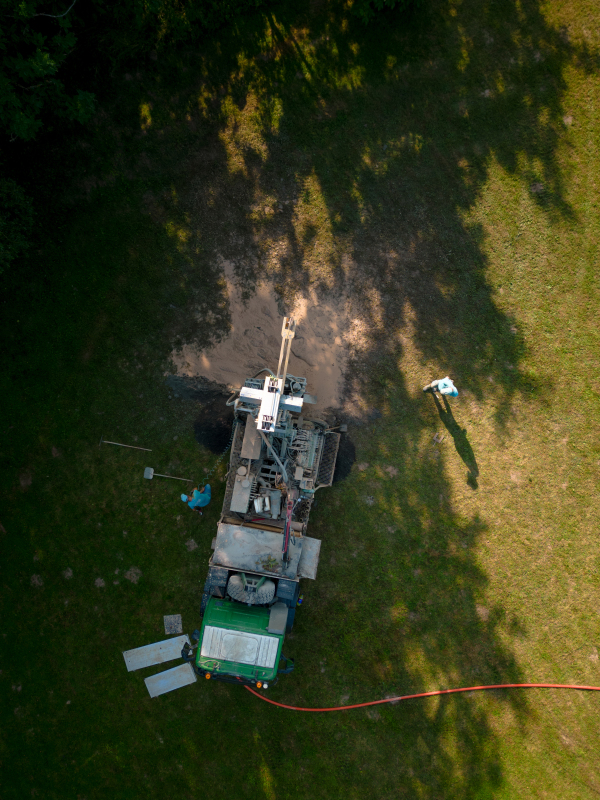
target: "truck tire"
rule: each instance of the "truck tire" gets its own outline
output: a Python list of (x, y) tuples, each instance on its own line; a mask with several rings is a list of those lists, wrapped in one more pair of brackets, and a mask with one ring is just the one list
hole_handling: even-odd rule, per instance
[(270, 603), (273, 599), (275, 595), (275, 583), (271, 580), (267, 579), (259, 589), (255, 592), (251, 592), (244, 588), (242, 578), (238, 575), (232, 575), (229, 579), (227, 587), (227, 592), (232, 599), (249, 604), (261, 605)]

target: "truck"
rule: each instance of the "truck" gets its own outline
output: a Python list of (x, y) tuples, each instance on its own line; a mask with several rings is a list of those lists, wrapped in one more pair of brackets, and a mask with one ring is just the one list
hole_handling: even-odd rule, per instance
[(309, 516), (318, 490), (332, 485), (341, 436), (324, 421), (310, 416), (309, 409), (317, 400), (307, 392), (307, 379), (287, 373), (296, 320), (285, 316), (282, 326), (282, 341), (276, 373), (266, 366), (227, 399), (234, 412), (232, 438), (224, 500), (200, 605), (201, 628), (192, 634), (192, 644), (185, 644), (181, 655), (201, 678), (245, 684), (265, 689), (276, 681), (279, 674), (291, 672), (294, 662), (283, 655), (285, 635), (292, 630), (300, 596), (300, 579), (316, 579), (321, 541), (307, 535)]

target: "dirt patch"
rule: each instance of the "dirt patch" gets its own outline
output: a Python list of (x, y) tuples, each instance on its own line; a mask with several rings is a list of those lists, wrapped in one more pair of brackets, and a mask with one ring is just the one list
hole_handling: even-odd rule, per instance
[(193, 539), (189, 539), (185, 544), (188, 551), (192, 551), (198, 548), (198, 544)]
[[(173, 351), (172, 358), (178, 376), (201, 376), (213, 383), (233, 389), (239, 388), (245, 380), (266, 366), (276, 370), (281, 344), (282, 313), (273, 285), (268, 282), (259, 283), (251, 299), (245, 299), (236, 281), (234, 265), (228, 261), (223, 261), (222, 266), (226, 283), (232, 325), (228, 336), (212, 347), (202, 350), (193, 344), (184, 345), (183, 349)], [(349, 297), (321, 299), (313, 289), (293, 297), (288, 311), (297, 321), (296, 336), (293, 340), (288, 372), (308, 379), (308, 393), (317, 396), (318, 402), (311, 410), (340, 407), (343, 388), (343, 376), (350, 350), (361, 343), (364, 333), (358, 320), (353, 318)]]
[(23, 471), (19, 477), (20, 484), (22, 489), (26, 489), (30, 487), (32, 483), (32, 474), (28, 471)]
[(95, 581), (94, 584), (97, 588), (102, 588), (106, 586), (105, 582), (102, 578), (98, 577)]
[(70, 568), (68, 568), (64, 570), (62, 574), (65, 579), (69, 579), (73, 577), (73, 570)]
[(124, 573), (124, 577), (128, 580), (134, 584), (137, 584), (139, 580), (142, 575), (142, 571), (137, 567), (133, 566), (128, 571)]
[(43, 580), (40, 575), (32, 575), (31, 577), (31, 581), (30, 581), (32, 586), (41, 587), (43, 584)]

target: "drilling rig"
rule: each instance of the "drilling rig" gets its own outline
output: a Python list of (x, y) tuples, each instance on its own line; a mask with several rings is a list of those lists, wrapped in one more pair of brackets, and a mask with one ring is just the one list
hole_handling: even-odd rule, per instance
[[(266, 688), (276, 680), (278, 673), (291, 671), (294, 664), (281, 653), (285, 636), (292, 628), (300, 594), (300, 579), (316, 579), (321, 541), (307, 536), (308, 522), (316, 491), (332, 484), (341, 435), (331, 430), (325, 421), (305, 417), (306, 408), (316, 403), (316, 398), (308, 394), (306, 378), (294, 376), (287, 372), (297, 322), (287, 317), (283, 320), (281, 349), (276, 373), (265, 366), (226, 401), (234, 410), (234, 426), (224, 501), (200, 606), (202, 625), (192, 636), (196, 646), (185, 645), (182, 656), (193, 665), (197, 676)], [(288, 666), (280, 669), (282, 659)]]

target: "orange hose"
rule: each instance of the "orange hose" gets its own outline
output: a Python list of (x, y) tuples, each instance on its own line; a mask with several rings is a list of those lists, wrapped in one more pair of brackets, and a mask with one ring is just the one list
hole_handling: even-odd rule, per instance
[(552, 684), (548, 683), (525, 683), (521, 684), (507, 684), (479, 686), (459, 688), (439, 690), (389, 698), (350, 705), (324, 708), (315, 708), (297, 707), (277, 702), (263, 695), (246, 685), (245, 688), (254, 695), (271, 704), (289, 710), (311, 712), (327, 712), (347, 710), (411, 699), (474, 691), (515, 688), (540, 688), (563, 689), (586, 691), (600, 691), (600, 686)]

